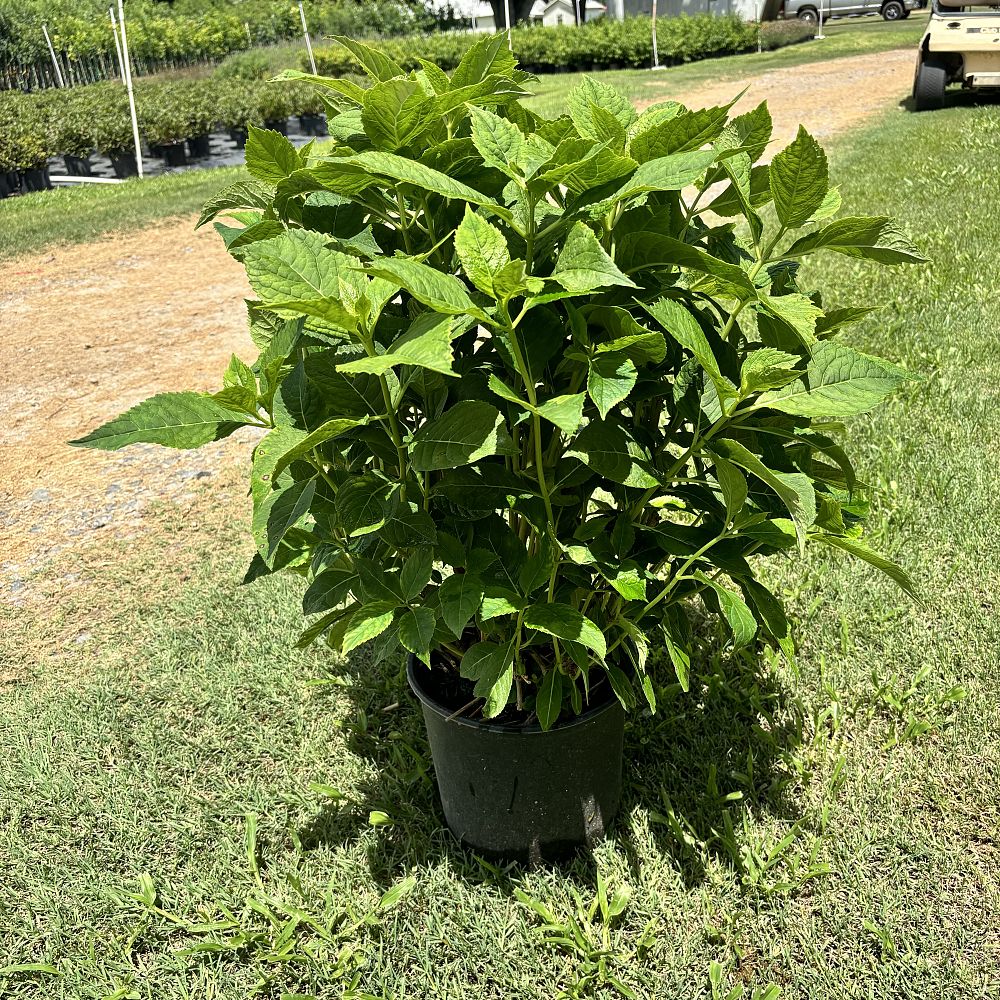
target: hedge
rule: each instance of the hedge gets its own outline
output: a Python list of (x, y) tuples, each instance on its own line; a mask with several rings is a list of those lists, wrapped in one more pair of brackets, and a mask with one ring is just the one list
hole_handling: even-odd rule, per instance
[[(511, 34), (514, 52), (523, 68), (536, 73), (621, 68), (648, 68), (652, 63), (651, 25), (648, 17), (634, 17), (620, 21), (604, 18), (578, 26), (514, 28)], [(684, 15), (657, 20), (659, 62), (667, 66), (712, 57), (756, 50), (760, 32), (762, 47), (768, 50), (812, 38), (814, 29), (798, 21), (749, 23), (734, 15)], [(448, 71), (457, 66), (466, 50), (482, 35), (469, 32), (451, 32), (382, 40), (377, 46), (406, 70), (419, 69), (421, 59), (432, 61)], [(315, 50), (318, 72), (328, 76), (340, 76), (357, 71), (357, 65), (347, 48), (337, 45)], [(302, 68), (308, 68), (303, 57)]]

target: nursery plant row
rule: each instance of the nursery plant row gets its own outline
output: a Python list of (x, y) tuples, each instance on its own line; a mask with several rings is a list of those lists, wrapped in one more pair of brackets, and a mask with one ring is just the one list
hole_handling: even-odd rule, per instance
[[(38, 190), (50, 186), (46, 170), (50, 157), (65, 156), (68, 173), (88, 174), (87, 158), (96, 150), (109, 157), (119, 178), (135, 174), (134, 142), (126, 89), (119, 84), (102, 83), (66, 91), (45, 91), (33, 94), (9, 93), (0, 95), (0, 198), (17, 189)], [(241, 146), (245, 141), (247, 125), (254, 122), (284, 132), (289, 116), (299, 115), (304, 133), (315, 133), (324, 129), (323, 104), (315, 90), (294, 82), (275, 85), (255, 81), (209, 79), (163, 83), (139, 83), (136, 88), (137, 114), (141, 136), (153, 154), (163, 156), (170, 165), (180, 165), (188, 151), (197, 156), (211, 131), (226, 129)]]
[[(618, 21), (607, 18), (577, 26), (515, 28), (511, 33), (512, 49), (522, 68), (535, 73), (626, 68), (649, 68), (654, 63), (650, 18), (636, 17)], [(657, 46), (660, 65), (668, 66), (701, 59), (753, 51), (760, 44), (763, 49), (770, 50), (812, 38), (815, 29), (798, 21), (769, 22), (759, 25), (734, 16), (695, 15), (657, 19)], [(450, 71), (458, 66), (464, 55), (483, 36), (465, 32), (441, 32), (434, 34), (386, 39), (374, 44), (404, 70), (419, 69), (425, 60)], [(328, 76), (341, 76), (357, 70), (352, 54), (342, 46), (330, 46), (315, 51), (318, 72)]]

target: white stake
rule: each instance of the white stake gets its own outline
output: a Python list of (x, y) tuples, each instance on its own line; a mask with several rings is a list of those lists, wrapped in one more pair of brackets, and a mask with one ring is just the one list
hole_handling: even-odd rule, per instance
[(819, 0), (819, 23), (818, 25), (819, 29), (815, 39), (823, 39), (826, 37), (823, 33), (823, 0)]
[(652, 32), (653, 64), (652, 69), (660, 69), (658, 57), (657, 28), (657, 0), (652, 0), (651, 22)]
[(576, 26), (580, 26), (581, 22), (581, 15), (580, 0), (575, 0), (575, 14)]
[(141, 149), (141, 145), (136, 110), (127, 38), (123, 0), (118, 0), (118, 17), (121, 33), (121, 43), (126, 86), (128, 95), (132, 122), (138, 174), (140, 179), (144, 177)]
[(252, 47), (253, 45), (253, 40), (250, 26), (248, 21), (244, 22), (249, 45)]
[(109, 7), (109, 14), (111, 22), (117, 57), (120, 78), (124, 81), (124, 68), (118, 29), (113, 7)]
[(758, 54), (762, 54), (762, 27), (760, 9), (760, 4), (759, 2), (755, 4), (755, 11), (758, 28), (757, 35), (757, 48)]
[(510, 0), (504, 0), (504, 9), (505, 13), (506, 29), (508, 40), (509, 49), (513, 52), (511, 30), (511, 23)]
[(58, 86), (61, 88), (65, 87), (63, 75), (47, 30), (47, 26), (43, 24), (42, 28), (54, 67)]
[(306, 46), (312, 73), (314, 76), (317, 75), (317, 69), (314, 57), (302, 1), (298, 5), (304, 36)]

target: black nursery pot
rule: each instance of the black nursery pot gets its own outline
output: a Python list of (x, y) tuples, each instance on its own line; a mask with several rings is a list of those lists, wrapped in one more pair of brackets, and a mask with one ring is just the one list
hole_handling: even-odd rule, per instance
[(536, 862), (555, 859), (602, 840), (617, 812), (621, 793), (624, 711), (614, 698), (544, 732), (537, 724), (516, 730), (478, 720), (450, 717), (453, 713), (434, 698), (426, 687), (427, 669), (410, 654), (407, 665), (408, 683), (421, 703), (443, 810), (448, 826), (461, 843), (491, 857)]
[(26, 192), (34, 192), (52, 189), (48, 167), (43, 168), (33, 169), (21, 171), (21, 187)]
[(245, 148), (248, 137), (248, 130), (245, 128), (234, 128), (228, 130), (230, 140), (237, 144), (237, 148)]
[(0, 200), (8, 197), (13, 193), (13, 189), (9, 183), (8, 175), (5, 171), (0, 171)]
[(90, 160), (86, 157), (79, 157), (67, 154), (63, 157), (65, 165), (68, 174), (74, 176), (91, 176), (92, 172)]
[(189, 152), (192, 158), (206, 158), (211, 155), (210, 142), (210, 137), (208, 133), (187, 139)]
[(306, 135), (312, 135), (320, 137), (328, 135), (328, 131), (326, 123), (325, 117), (321, 115), (311, 114), (303, 114), (298, 117), (302, 133)]
[(179, 167), (187, 164), (187, 156), (184, 141), (183, 140), (171, 143), (164, 144), (162, 148), (162, 154), (166, 164), (169, 167)]
[(286, 117), (285, 119), (277, 119), (267, 120), (263, 123), (265, 128), (271, 130), (276, 131), (283, 135), (287, 136), (288, 132), (288, 121)]
[(135, 154), (127, 152), (109, 154), (109, 158), (116, 178), (123, 179), (138, 176), (138, 166)]

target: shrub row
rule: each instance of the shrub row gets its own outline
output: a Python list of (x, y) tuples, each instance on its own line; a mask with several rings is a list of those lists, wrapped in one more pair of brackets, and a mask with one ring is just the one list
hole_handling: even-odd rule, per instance
[[(523, 69), (536, 72), (593, 70), (608, 68), (649, 68), (653, 57), (650, 20), (642, 16), (619, 21), (605, 18), (579, 26), (515, 28), (512, 32), (513, 49)], [(757, 47), (759, 34), (763, 47), (768, 50), (812, 38), (813, 29), (797, 21), (769, 22), (759, 26), (735, 16), (698, 15), (658, 18), (657, 28), (659, 60), (666, 66), (712, 57), (751, 51)], [(464, 32), (451, 32), (384, 40), (376, 44), (405, 70), (418, 69), (423, 58), (450, 70), (457, 66), (466, 50), (482, 35)], [(340, 45), (318, 49), (315, 54), (319, 73), (338, 77), (358, 69), (350, 53)]]
[[(0, 93), (0, 171), (19, 171), (43, 168), (50, 157), (60, 155), (85, 157), (96, 149), (110, 156), (130, 151), (134, 142), (126, 92), (120, 84), (102, 83), (66, 91), (45, 91), (33, 94)], [(136, 84), (137, 111), (142, 137), (152, 148), (200, 136), (217, 129), (244, 130), (248, 123), (280, 122), (292, 115), (320, 114), (324, 108), (314, 89), (304, 85), (276, 84), (219, 79)]]
[[(232, 51), (302, 36), (297, 3), (292, 0), (179, 0), (170, 5), (149, 0), (129, 0), (127, 6), (129, 47), (133, 59), (139, 62), (218, 60)], [(0, 65), (25, 65), (50, 59), (40, 25), (46, 23), (56, 51), (73, 61), (101, 56), (114, 59), (114, 43), (108, 16), (109, 0), (0, 0)], [(363, 4), (347, 4), (333, 0), (306, 0), (306, 10), (312, 33), (391, 34), (431, 28), (435, 18), (401, 0), (368, 0)]]

